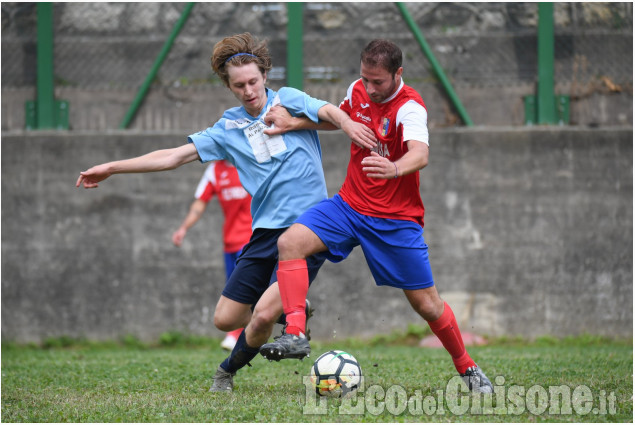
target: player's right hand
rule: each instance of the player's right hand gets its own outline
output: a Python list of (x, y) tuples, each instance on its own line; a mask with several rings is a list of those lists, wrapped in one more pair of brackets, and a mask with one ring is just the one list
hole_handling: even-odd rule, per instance
[(366, 149), (374, 149), (377, 145), (377, 141), (373, 131), (368, 127), (363, 124), (349, 120), (343, 123), (342, 130), (351, 138), (352, 142), (361, 148)]
[(186, 234), (187, 230), (183, 228), (179, 228), (173, 233), (172, 238), (173, 244), (178, 247), (180, 247), (181, 246)]

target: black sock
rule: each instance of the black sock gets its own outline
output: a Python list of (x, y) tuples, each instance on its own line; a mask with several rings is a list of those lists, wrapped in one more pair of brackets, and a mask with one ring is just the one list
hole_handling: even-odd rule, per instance
[(236, 343), (236, 344), (228, 358), (223, 361), (220, 366), (226, 371), (230, 373), (234, 373), (249, 363), (258, 353), (260, 347), (253, 348), (247, 345), (246, 340), (245, 332), (244, 328)]

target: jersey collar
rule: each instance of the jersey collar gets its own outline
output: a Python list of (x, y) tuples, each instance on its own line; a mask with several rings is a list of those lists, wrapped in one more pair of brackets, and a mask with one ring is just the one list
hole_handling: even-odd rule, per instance
[(389, 102), (393, 100), (399, 93), (402, 88), (403, 88), (404, 84), (403, 78), (401, 78), (400, 85), (398, 89), (387, 99), (380, 103), (384, 104)]

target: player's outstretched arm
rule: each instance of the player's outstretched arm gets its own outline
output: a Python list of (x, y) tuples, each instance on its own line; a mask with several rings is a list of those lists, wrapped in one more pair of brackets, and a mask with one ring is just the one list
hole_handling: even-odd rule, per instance
[(80, 173), (80, 175), (76, 183), (76, 187), (84, 186), (84, 188), (97, 188), (99, 183), (114, 174), (129, 173), (141, 173), (161, 171), (174, 169), (182, 165), (193, 161), (199, 158), (198, 153), (195, 147), (191, 142), (187, 144), (176, 148), (153, 151), (147, 154), (134, 158), (110, 162), (98, 165)]
[(376, 145), (376, 139), (372, 130), (364, 124), (358, 123), (350, 119), (350, 117), (345, 112), (331, 104), (327, 104), (318, 110), (318, 117), (323, 120), (330, 122), (338, 128), (340, 128), (349, 136), (353, 143), (362, 148), (373, 149)]
[(290, 131), (305, 130), (333, 130), (342, 129), (351, 139), (355, 144), (362, 148), (373, 149), (376, 145), (376, 139), (371, 129), (362, 124), (352, 121), (348, 115), (343, 111), (331, 104), (327, 104), (319, 109), (318, 116), (322, 122), (316, 123), (305, 117), (294, 117), (282, 106), (273, 107), (266, 115), (264, 120), (267, 125), (274, 125), (273, 128), (265, 130), (264, 133), (268, 135), (282, 134)]
[(316, 123), (306, 117), (293, 117), (284, 106), (278, 105), (271, 108), (264, 118), (264, 122), (269, 126), (273, 125), (274, 127), (264, 130), (264, 133), (271, 136), (279, 134), (283, 134), (291, 131), (306, 130), (334, 130), (338, 129), (334, 125), (327, 121), (321, 121), (320, 123)]

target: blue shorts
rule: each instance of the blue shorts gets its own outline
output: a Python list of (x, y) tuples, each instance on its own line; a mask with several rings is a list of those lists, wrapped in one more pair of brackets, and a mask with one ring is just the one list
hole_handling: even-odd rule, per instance
[(413, 221), (378, 218), (361, 214), (352, 209), (338, 194), (332, 198), (324, 200), (301, 215), (296, 222), (307, 226), (319, 237), (329, 250), (327, 257), (331, 262), (339, 262), (346, 258), (355, 247), (360, 245), (377, 286), (385, 285), (408, 290), (428, 288), (434, 285), (428, 254), (428, 248), (424, 241), (422, 227)]
[[(244, 304), (254, 305), (271, 284), (277, 282), (278, 256), (277, 241), (279, 237), (287, 228), (280, 229), (256, 229), (253, 233), (249, 242), (243, 249), (236, 263), (235, 268), (229, 277), (223, 290), (222, 295), (234, 301)], [(318, 254), (307, 258), (307, 264), (309, 275), (309, 283), (313, 281), (325, 260), (324, 255)]]

